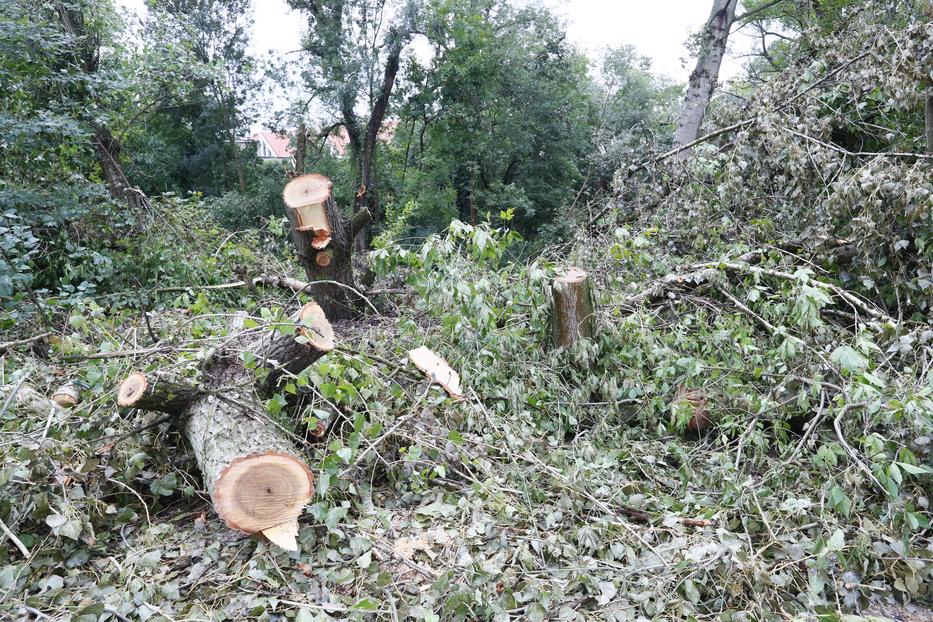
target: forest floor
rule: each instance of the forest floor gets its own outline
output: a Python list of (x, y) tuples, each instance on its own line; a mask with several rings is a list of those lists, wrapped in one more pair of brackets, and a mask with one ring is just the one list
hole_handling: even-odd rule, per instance
[[(526, 263), (505, 261), (511, 240), (503, 233), (461, 225), (417, 250), (375, 253), (376, 270), (396, 292), (374, 297), (366, 319), (337, 325), (338, 349), (303, 373), (308, 385), (269, 410), (269, 417), (295, 430), (297, 446), (315, 472), (316, 496), (300, 521), (299, 552), (291, 553), (225, 527), (212, 510), (190, 449), (172, 421), (148, 427), (159, 415), (118, 413), (114, 403), (115, 386), (132, 370), (170, 368), (194, 373), (203, 350), (226, 337), (228, 314), (243, 307), (259, 324), (298, 305), (293, 296), (273, 289), (183, 290), (163, 297), (144, 323), (133, 296), (121, 302), (91, 300), (72, 310), (56, 338), (4, 356), (3, 384), (22, 381), (46, 396), (63, 380), (79, 380), (85, 397), (76, 409), (53, 415), (10, 409), (3, 412), (0, 514), (30, 555), (27, 559), (8, 539), (0, 552), (0, 610), (8, 619), (67, 620), (582, 620), (716, 620), (860, 619), (842, 614), (928, 621), (933, 558), (928, 519), (931, 416), (927, 347), (894, 352), (865, 345), (873, 331), (820, 319), (835, 306), (852, 307), (815, 277), (787, 282), (785, 258), (765, 254), (757, 264), (774, 273), (730, 280), (737, 270), (714, 262), (715, 281), (680, 283), (653, 301), (642, 292), (671, 281), (664, 276), (697, 266), (653, 259), (643, 236), (618, 231), (564, 260), (586, 268), (595, 282), (599, 335), (565, 350), (550, 345), (549, 302), (555, 263), (545, 258)], [(456, 402), (408, 363), (407, 351), (427, 344), (461, 373), (467, 398)], [(684, 385), (702, 392), (709, 423), (691, 432), (697, 404), (680, 398)], [(800, 323), (791, 307), (827, 298)], [(230, 240), (223, 252), (236, 257), (256, 242)], [(764, 320), (788, 326), (784, 338), (763, 327)], [(323, 439), (311, 434), (319, 420), (327, 423)]]

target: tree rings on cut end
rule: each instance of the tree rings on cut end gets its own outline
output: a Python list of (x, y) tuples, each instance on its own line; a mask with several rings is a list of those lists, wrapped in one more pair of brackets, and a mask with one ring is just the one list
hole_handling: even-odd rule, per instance
[(317, 350), (323, 352), (331, 352), (335, 346), (333, 329), (322, 308), (316, 302), (309, 302), (303, 306), (299, 313), (299, 331), (301, 335), (308, 339), (308, 343)]
[(313, 493), (313, 477), (308, 467), (296, 457), (281, 453), (267, 453), (239, 458), (233, 461), (221, 474), (214, 485), (213, 498), (216, 510), (229, 527), (248, 533), (254, 533), (297, 520)]
[(587, 272), (575, 267), (571, 267), (565, 272), (559, 275), (555, 279), (555, 283), (566, 284), (576, 284), (581, 283), (586, 280), (588, 276)]
[(332, 183), (327, 177), (317, 174), (306, 174), (291, 180), (286, 186), (283, 192), (283, 199), (287, 207), (294, 212), (296, 229), (300, 231), (309, 231), (313, 233), (312, 247), (319, 250), (324, 248), (329, 244), (331, 237), (331, 228), (327, 213), (326, 203), (331, 197)]
[(118, 390), (117, 399), (117, 404), (122, 407), (128, 407), (134, 404), (145, 394), (148, 384), (146, 377), (143, 373), (135, 372), (126, 378), (121, 384)]

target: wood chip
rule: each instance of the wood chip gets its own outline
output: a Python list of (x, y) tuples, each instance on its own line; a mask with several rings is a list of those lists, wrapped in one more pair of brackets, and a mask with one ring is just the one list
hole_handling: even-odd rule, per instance
[(434, 382), (441, 385), (451, 397), (458, 400), (463, 399), (464, 395), (460, 383), (459, 375), (453, 370), (447, 362), (424, 345), (409, 352), (409, 359)]

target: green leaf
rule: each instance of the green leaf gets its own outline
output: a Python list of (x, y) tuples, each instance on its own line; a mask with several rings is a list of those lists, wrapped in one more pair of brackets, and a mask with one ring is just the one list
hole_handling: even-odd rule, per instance
[(913, 465), (908, 463), (900, 462), (893, 463), (897, 465), (903, 470), (912, 475), (933, 474), (933, 470), (929, 467), (921, 465), (922, 466)]
[(869, 361), (865, 356), (850, 346), (846, 345), (841, 345), (834, 350), (831, 355), (831, 359), (840, 365), (843, 370), (849, 373), (859, 373), (867, 368)]
[(845, 545), (845, 540), (844, 531), (841, 529), (837, 529), (827, 541), (823, 550), (822, 554), (839, 551), (843, 549)]
[(526, 618), (532, 622), (545, 622), (548, 618), (548, 614), (546, 609), (540, 602), (535, 602), (526, 607)]

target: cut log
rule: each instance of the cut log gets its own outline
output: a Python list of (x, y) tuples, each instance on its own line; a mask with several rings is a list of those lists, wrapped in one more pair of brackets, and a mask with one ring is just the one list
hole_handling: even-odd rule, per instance
[(59, 406), (63, 408), (71, 408), (78, 404), (80, 400), (80, 392), (76, 385), (72, 382), (68, 382), (57, 389), (53, 394), (51, 399)]
[[(330, 319), (345, 319), (351, 316), (354, 282), (351, 260), (352, 252), (352, 240), (349, 221), (341, 214), (334, 201), (331, 181), (321, 174), (306, 174), (293, 179), (284, 187), (283, 198), (291, 227), (291, 236), (299, 261), (306, 273), (314, 296)], [(321, 253), (327, 253), (327, 259), (318, 259)]]
[(247, 349), (257, 354), (263, 364), (269, 368), (269, 373), (265, 380), (257, 386), (261, 394), (268, 395), (274, 392), (280, 378), (284, 375), (294, 375), (299, 373), (320, 357), (333, 350), (335, 346), (333, 329), (322, 308), (316, 302), (309, 302), (296, 314), (297, 335), (279, 334), (264, 338)]
[(129, 375), (121, 384), (118, 390), (117, 399), (118, 406), (126, 408), (138, 408), (142, 410), (164, 412), (169, 414), (180, 415), (201, 395), (205, 393), (205, 389), (189, 382), (180, 381), (163, 374), (147, 374), (136, 372)]
[(450, 366), (447, 362), (424, 345), (409, 352), (409, 359), (434, 382), (441, 385), (450, 396), (458, 400), (464, 397), (459, 376)]
[[(135, 373), (125, 379), (118, 392), (118, 404), (122, 407), (152, 410), (185, 416), (182, 429), (193, 450), (207, 490), (210, 494), (217, 512), (229, 527), (248, 533), (268, 532), (269, 540), (289, 550), (296, 548), (297, 520), (313, 493), (313, 475), (295, 450), (291, 440), (282, 429), (263, 415), (264, 409), (256, 394), (271, 394), (284, 374), (299, 372), (335, 347), (333, 330), (321, 307), (312, 302), (307, 304), (295, 315), (296, 329), (293, 334), (270, 331), (256, 339), (247, 332), (231, 337), (224, 348), (209, 357), (200, 383), (174, 380), (167, 375)], [(270, 372), (257, 383), (254, 372), (245, 366), (239, 352), (246, 350)], [(239, 314), (233, 321), (234, 327), (243, 321)]]
[(595, 316), (588, 275), (585, 271), (575, 268), (571, 268), (555, 279), (552, 287), (553, 299), (553, 317), (554, 337), (557, 344), (562, 347), (570, 346), (581, 338), (590, 338), (594, 335)]
[(290, 521), (296, 521), (313, 493), (313, 477), (309, 468), (295, 453), (291, 441), (271, 422), (246, 410), (237, 403), (210, 394), (195, 403), (185, 426), (185, 433), (193, 449), (207, 489), (211, 496), (216, 510), (229, 527), (248, 533), (256, 533)]

